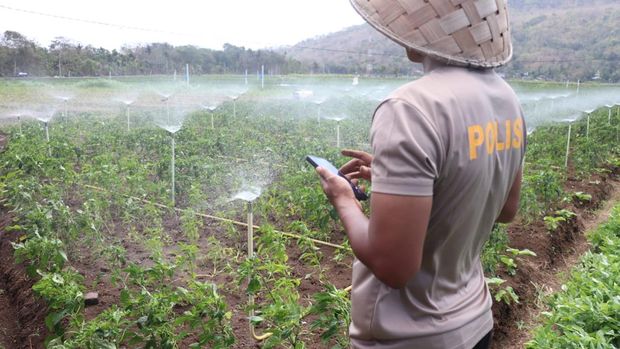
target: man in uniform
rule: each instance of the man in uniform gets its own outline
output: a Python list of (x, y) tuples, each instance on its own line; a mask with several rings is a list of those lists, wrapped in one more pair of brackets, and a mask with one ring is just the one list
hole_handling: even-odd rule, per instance
[(512, 55), (506, 0), (349, 0), (365, 20), (382, 33), (403, 46), (411, 60), (423, 63), (425, 75), (393, 92), (375, 111), (371, 129), (372, 154), (345, 150), (342, 154), (355, 157), (340, 170), (351, 178), (365, 178), (371, 181), (370, 217), (366, 217), (347, 182), (322, 168), (317, 169), (325, 192), (340, 216), (356, 258), (353, 267), (352, 307), (350, 336), (353, 349), (456, 349), (489, 348), (493, 324), (491, 309), (492, 299), (486, 285), (480, 260), (481, 250), (495, 223), (512, 221), (517, 211), (526, 138), (523, 116), (515, 92), (491, 69), (507, 63)]

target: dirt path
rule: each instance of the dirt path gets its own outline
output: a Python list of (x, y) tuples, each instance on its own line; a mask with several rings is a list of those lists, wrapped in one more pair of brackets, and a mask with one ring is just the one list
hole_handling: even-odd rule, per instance
[[(558, 291), (565, 280), (565, 275), (577, 265), (585, 252), (589, 250), (590, 246), (586, 240), (582, 240), (573, 246), (571, 253), (564, 254), (562, 262), (555, 268), (549, 271), (544, 287), (541, 291), (548, 295)], [(610, 179), (608, 182), (611, 186), (609, 197), (598, 210), (589, 213), (582, 219), (583, 229), (585, 235), (608, 220), (614, 206), (620, 202), (620, 180)], [(501, 348), (510, 349), (520, 349), (524, 348), (525, 343), (531, 339), (531, 331), (539, 325), (539, 315), (544, 309), (541, 304), (532, 304), (526, 311), (527, 316), (520, 320), (523, 322), (522, 329), (510, 343), (503, 343)]]

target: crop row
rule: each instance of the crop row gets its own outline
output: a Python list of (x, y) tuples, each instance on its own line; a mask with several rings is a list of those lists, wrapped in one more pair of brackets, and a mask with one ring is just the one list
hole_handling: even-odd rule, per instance
[(592, 245), (592, 250), (584, 255), (579, 265), (570, 273), (570, 277), (561, 287), (561, 291), (548, 299), (548, 308), (543, 314), (544, 323), (534, 331), (534, 338), (527, 344), (527, 348), (620, 348), (620, 285), (618, 281), (620, 277), (620, 205), (616, 205), (607, 223), (589, 233), (588, 237)]

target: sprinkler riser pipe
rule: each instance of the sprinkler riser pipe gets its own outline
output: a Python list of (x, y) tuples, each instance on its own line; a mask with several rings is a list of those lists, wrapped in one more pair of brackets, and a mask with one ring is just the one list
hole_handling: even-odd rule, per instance
[(130, 112), (129, 107), (128, 105), (126, 111), (127, 127), (127, 131), (131, 130), (130, 129)]
[(336, 144), (337, 148), (340, 148), (340, 125), (338, 121), (337, 126), (337, 142)]
[(172, 182), (172, 192), (171, 194), (173, 206), (175, 206), (175, 139), (173, 134), (171, 138), (172, 150), (171, 168), (171, 172), (172, 178), (171, 176)]
[[(253, 207), (252, 202), (247, 202), (247, 220), (248, 224), (247, 233), (247, 252), (248, 258), (254, 258), (253, 235)], [(254, 317), (254, 311), (253, 307), (254, 303), (254, 296), (250, 294), (248, 302), (251, 308), (250, 313), (250, 317)], [(249, 324), (250, 326), (250, 330), (252, 331), (254, 330), (251, 320)], [(249, 278), (248, 281), (249, 283)]]
[(571, 133), (572, 125), (573, 124), (569, 123), (568, 133), (567, 140), (566, 152), (565, 161), (565, 168), (569, 167), (568, 166), (568, 159), (569, 155), (570, 143)]
[(214, 127), (214, 116), (212, 111), (211, 113), (211, 128), (213, 131)]
[(189, 68), (189, 64), (186, 64), (186, 82), (188, 86), (190, 85)]
[(49, 133), (48, 122), (45, 122), (45, 130), (46, 136), (46, 140), (49, 144), (50, 139), (49, 137)]
[(590, 114), (588, 114), (587, 117), (587, 125), (586, 134), (586, 138), (589, 139), (590, 122)]
[(248, 227), (247, 231), (248, 257), (250, 258), (254, 257), (254, 252), (253, 231), (253, 204), (252, 202), (248, 202), (248, 210), (247, 217)]

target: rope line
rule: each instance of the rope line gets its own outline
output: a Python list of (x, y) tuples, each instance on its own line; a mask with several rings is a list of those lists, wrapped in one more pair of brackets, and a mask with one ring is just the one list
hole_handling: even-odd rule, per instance
[[(348, 250), (348, 248), (344, 246), (320, 240), (307, 237), (297, 234), (275, 230), (273, 231), (276, 233), (288, 237), (300, 240), (307, 240), (317, 244), (343, 250)], [(217, 221), (228, 223), (247, 228), (249, 224), (229, 219), (196, 212), (191, 212), (198, 216)], [(163, 209), (173, 209), (178, 212), (188, 212), (190, 210), (172, 207), (141, 198), (124, 194), (122, 194), (123, 196), (149, 204), (150, 204)], [(85, 184), (85, 187), (109, 194), (109, 191), (105, 189), (91, 185)], [(256, 230), (261, 228), (256, 225), (252, 225)]]

